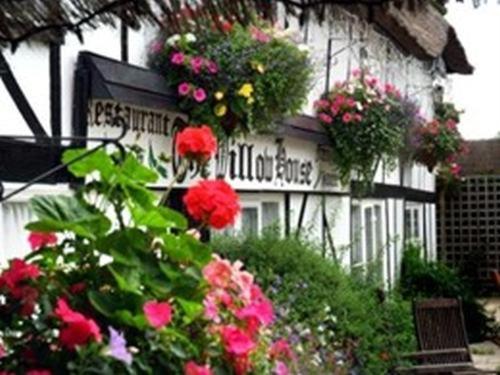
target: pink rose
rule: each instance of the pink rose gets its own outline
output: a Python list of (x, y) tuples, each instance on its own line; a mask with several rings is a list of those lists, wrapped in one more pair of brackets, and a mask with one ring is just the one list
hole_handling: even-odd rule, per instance
[(191, 90), (191, 87), (189, 83), (185, 82), (182, 82), (178, 87), (178, 94), (181, 96), (187, 96)]
[(270, 346), (268, 353), (271, 359), (282, 359), (291, 360), (295, 357), (289, 343), (284, 339), (279, 339)]
[(143, 310), (150, 325), (155, 328), (159, 329), (166, 325), (170, 323), (172, 319), (172, 309), (171, 305), (167, 302), (158, 302), (153, 300), (145, 303), (143, 307)]
[(221, 328), (221, 336), (226, 352), (237, 356), (246, 355), (253, 350), (256, 346), (255, 342), (242, 330), (232, 325), (228, 325)]
[(203, 102), (206, 98), (207, 96), (205, 90), (202, 88), (196, 88), (194, 92), (193, 97), (195, 100), (196, 101), (199, 103)]
[(319, 109), (324, 109), (328, 107), (329, 103), (329, 101), (327, 100), (321, 99), (314, 102), (314, 108)]
[(171, 63), (175, 65), (182, 65), (184, 62), (184, 54), (181, 52), (174, 52), (171, 57)]
[(202, 66), (203, 68), (204, 59), (201, 57), (197, 56), (192, 58), (190, 63), (191, 65), (191, 67), (194, 73), (199, 74), (201, 71)]

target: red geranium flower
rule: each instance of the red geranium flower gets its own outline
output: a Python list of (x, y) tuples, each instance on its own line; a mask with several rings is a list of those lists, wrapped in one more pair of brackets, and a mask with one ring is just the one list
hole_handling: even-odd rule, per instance
[(157, 329), (161, 328), (171, 322), (172, 316), (172, 309), (171, 305), (167, 302), (148, 301), (143, 305), (143, 310), (150, 325)]
[(194, 219), (210, 226), (216, 229), (222, 229), (228, 225), (233, 224), (236, 217), (240, 210), (239, 197), (229, 184), (222, 180), (203, 180), (194, 186), (190, 187), (183, 198), (184, 203), (190, 216)]
[(21, 307), (20, 314), (23, 316), (29, 316), (34, 312), (34, 308), (37, 300), (38, 300), (39, 294), (38, 290), (30, 286), (26, 285), (26, 286), (17, 287), (11, 291), (13, 298), (21, 300)]
[(80, 346), (85, 344), (92, 340), (100, 342), (102, 339), (99, 327), (94, 320), (87, 318), (83, 315), (71, 309), (64, 299), (60, 298), (57, 302), (57, 306), (55, 310), (55, 315), (63, 322), (67, 325), (61, 329), (59, 337), (61, 344), (69, 349), (73, 349), (77, 346)]
[(32, 250), (37, 250), (45, 246), (51, 245), (55, 245), (57, 242), (57, 238), (56, 234), (51, 232), (47, 233), (43, 232), (31, 232), (28, 238), (28, 240), (30, 244)]
[(10, 264), (10, 268), (4, 271), (0, 276), (0, 287), (5, 285), (12, 290), (16, 288), (20, 282), (29, 279), (37, 279), (40, 275), (40, 271), (37, 265), (32, 265), (27, 263), (23, 260), (17, 258), (12, 260)]
[(26, 372), (26, 375), (50, 375), (52, 374), (51, 371), (47, 370), (37, 369), (33, 369), (35, 370), (30, 370)]
[(195, 160), (199, 162), (205, 162), (215, 154), (217, 150), (217, 141), (210, 127), (204, 125), (198, 128), (196, 127), (188, 127), (186, 128), (176, 135), (176, 148), (177, 152), (180, 156)]

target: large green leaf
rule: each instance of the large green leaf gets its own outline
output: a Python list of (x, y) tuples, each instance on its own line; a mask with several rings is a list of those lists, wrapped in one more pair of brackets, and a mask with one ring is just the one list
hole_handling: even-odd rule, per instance
[(121, 168), (121, 172), (130, 179), (136, 182), (145, 184), (150, 183), (156, 182), (158, 179), (158, 174), (152, 170), (146, 167), (137, 160), (132, 154), (128, 154)]
[[(102, 149), (101, 149), (84, 157), (68, 167), (69, 171), (77, 177), (84, 177), (96, 171), (100, 172), (103, 178), (108, 179), (116, 170), (113, 162), (110, 156)], [(64, 163), (68, 163), (89, 151), (86, 149), (71, 149), (64, 152), (62, 159)]]
[(39, 221), (27, 225), (27, 229), (31, 230), (46, 231), (72, 231), (81, 236), (93, 239), (104, 234), (110, 229), (111, 223), (108, 218), (98, 211), (92, 212), (75, 197), (62, 195), (53, 195), (51, 196), (36, 196), (30, 200), (31, 206)]

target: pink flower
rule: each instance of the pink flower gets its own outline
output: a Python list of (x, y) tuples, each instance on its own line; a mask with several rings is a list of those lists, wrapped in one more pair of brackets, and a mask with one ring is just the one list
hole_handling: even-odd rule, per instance
[(190, 63), (191, 65), (191, 67), (194, 73), (198, 74), (200, 73), (203, 66), (204, 60), (202, 57), (197, 56), (192, 58)]
[(450, 171), (453, 176), (458, 177), (460, 175), (462, 168), (459, 164), (455, 163), (452, 163), (450, 167)]
[(281, 361), (277, 361), (274, 370), (274, 374), (277, 375), (288, 375), (289, 373), (288, 367), (287, 367), (285, 363)]
[(246, 355), (250, 352), (256, 347), (256, 343), (242, 330), (232, 325), (228, 325), (221, 328), (221, 336), (226, 352), (237, 356)]
[(156, 40), (152, 42), (150, 46), (150, 52), (154, 54), (161, 52), (163, 48), (164, 44), (161, 40)]
[(150, 325), (155, 328), (159, 329), (166, 325), (170, 323), (172, 319), (172, 309), (171, 305), (167, 302), (158, 302), (153, 300), (145, 303), (143, 307), (143, 310)]
[(330, 124), (334, 121), (333, 120), (331, 116), (325, 113), (320, 113), (318, 116), (318, 117), (323, 123)]
[(237, 311), (236, 315), (238, 319), (247, 320), (254, 320), (264, 326), (267, 326), (271, 324), (274, 318), (274, 313), (272, 303), (268, 300), (263, 300), (263, 301), (251, 304)]
[(255, 40), (262, 43), (267, 43), (271, 41), (271, 37), (267, 34), (255, 26), (251, 26), (250, 28), (251, 38)]
[(191, 90), (191, 85), (185, 81), (178, 86), (178, 94), (181, 96), (187, 96)]
[(211, 320), (216, 323), (220, 323), (219, 310), (217, 304), (217, 300), (215, 296), (210, 294), (209, 294), (204, 298), (203, 302), (204, 308), (204, 315), (207, 319)]
[(193, 97), (195, 100), (196, 101), (199, 103), (203, 102), (206, 98), (207, 96), (205, 90), (202, 88), (196, 88), (194, 92)]
[(378, 81), (378, 79), (374, 77), (370, 77), (365, 79), (365, 83), (369, 86), (373, 88), (374, 87), (377, 85)]
[(355, 107), (356, 105), (356, 103), (354, 99), (352, 98), (348, 98), (346, 101), (346, 105), (351, 108)]
[(342, 120), (344, 123), (348, 123), (351, 122), (353, 118), (352, 117), (351, 113), (347, 112), (342, 116)]
[(181, 52), (174, 52), (171, 57), (171, 63), (175, 65), (182, 65), (184, 62), (184, 58), (185, 60), (184, 54)]
[(327, 100), (321, 99), (314, 102), (314, 108), (319, 109), (324, 109), (328, 107), (329, 103), (329, 101)]
[(221, 259), (218, 255), (214, 255), (214, 259), (203, 268), (202, 272), (205, 279), (210, 285), (214, 287), (225, 288), (227, 287), (231, 278), (232, 272), (232, 268), (230, 262), (226, 260)]
[(34, 251), (46, 246), (51, 245), (55, 245), (57, 242), (57, 237), (55, 233), (49, 232), (50, 233), (40, 232), (31, 232), (28, 238), (31, 248)]
[(0, 345), (0, 359), (6, 356), (7, 353), (5, 348), (1, 343)]
[(354, 78), (361, 76), (362, 70), (359, 68), (355, 68), (357, 69), (353, 69), (352, 72), (353, 77), (356, 77)]
[(207, 365), (204, 366), (198, 365), (193, 361), (188, 361), (190, 362), (187, 362), (184, 368), (184, 374), (187, 375), (211, 375), (213, 374), (209, 366)]
[(363, 118), (364, 117), (360, 114), (354, 114), (354, 116), (353, 117), (355, 122), (361, 122)]
[(274, 359), (283, 359), (290, 360), (294, 359), (294, 354), (288, 342), (284, 339), (280, 339), (273, 343), (269, 349), (268, 353), (271, 358)]
[(216, 74), (218, 71), (218, 65), (213, 61), (209, 60), (208, 62), (207, 60), (207, 65), (206, 65), (208, 72), (212, 74)]

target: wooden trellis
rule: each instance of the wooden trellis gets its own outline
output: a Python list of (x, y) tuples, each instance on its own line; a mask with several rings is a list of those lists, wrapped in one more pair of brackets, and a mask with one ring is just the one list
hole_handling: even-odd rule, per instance
[(463, 272), (473, 278), (477, 285), (486, 289), (493, 286), (492, 272), (500, 270), (500, 175), (468, 175), (456, 191), (445, 195), (438, 208), (438, 248), (441, 260), (454, 267), (458, 268)]

